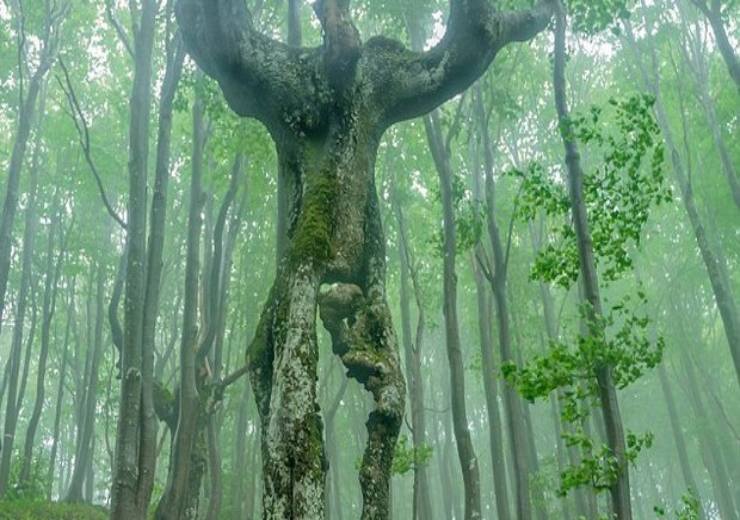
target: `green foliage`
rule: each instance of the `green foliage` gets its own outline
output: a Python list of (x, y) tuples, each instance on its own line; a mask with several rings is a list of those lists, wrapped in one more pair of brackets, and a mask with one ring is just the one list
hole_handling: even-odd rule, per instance
[(416, 468), (424, 466), (429, 462), (433, 454), (433, 448), (425, 444), (418, 447), (410, 446), (407, 436), (400, 436), (396, 444), (392, 468), (392, 474), (397, 475), (403, 475)]
[(0, 502), (0, 520), (105, 520), (107, 516), (106, 512), (101, 508), (79, 504), (54, 503), (26, 500), (13, 500)]
[[(574, 139), (585, 145), (590, 153), (598, 153), (599, 164), (586, 172), (584, 180), (584, 196), (595, 255), (604, 279), (610, 282), (616, 280), (633, 265), (631, 248), (640, 246), (642, 233), (652, 208), (672, 200), (671, 191), (665, 184), (664, 152), (659, 129), (652, 112), (654, 98), (647, 95), (633, 95), (623, 99), (611, 98), (606, 109), (595, 105), (586, 113), (572, 117), (568, 130)], [(534, 163), (525, 171), (514, 170), (508, 174), (522, 179), (522, 192), (518, 218), (532, 221), (540, 210), (561, 221), (565, 221), (571, 208), (566, 190), (561, 180), (547, 173), (541, 165)], [(538, 254), (531, 273), (533, 279), (553, 283), (567, 288), (577, 280), (579, 270), (575, 231), (570, 223), (564, 223), (555, 232), (556, 238)]]
[(629, 8), (630, 0), (566, 0), (567, 6), (572, 19), (573, 28), (578, 32), (592, 35), (609, 28), (616, 32), (618, 28), (616, 21), (619, 18), (629, 18)]
[[(676, 520), (699, 520), (701, 517), (700, 510), (701, 508), (699, 500), (693, 492), (690, 489), (688, 492), (682, 495), (681, 500), (680, 508), (675, 511), (675, 516)], [(658, 518), (664, 518), (668, 516), (665, 508), (661, 506), (654, 506), (653, 510)]]

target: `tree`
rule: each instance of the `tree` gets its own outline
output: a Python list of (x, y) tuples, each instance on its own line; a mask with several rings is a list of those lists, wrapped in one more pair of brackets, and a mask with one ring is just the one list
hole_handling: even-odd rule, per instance
[(323, 322), (332, 335), (334, 348), (350, 374), (372, 394), (377, 404), (368, 421), (368, 442), (359, 475), (364, 499), (363, 518), (387, 517), (390, 467), (403, 413), (404, 383), (399, 364), (395, 336), (385, 298), (385, 254), (373, 172), (379, 136), (393, 123), (423, 115), (470, 85), (486, 69), (498, 51), (510, 42), (529, 40), (546, 26), (552, 12), (549, 2), (521, 12), (501, 12), (482, 0), (452, 0), (447, 34), (437, 46), (423, 53), (409, 51), (397, 42), (380, 36), (363, 43), (351, 18), (348, 0), (322, 0), (313, 6), (325, 34), (322, 48), (298, 50), (275, 41), (255, 30), (250, 13), (242, 2), (229, 0), (214, 5), (192, 0), (178, 2), (178, 18), (188, 50), (203, 70), (218, 81), (232, 109), (242, 116), (256, 118), (266, 126), (277, 147), (281, 174), (288, 184), (289, 241), (257, 332), (248, 353), (252, 382), (262, 420), (266, 518), (321, 518), (324, 514), (324, 462), (315, 386), (317, 358), (314, 314), (322, 284), (332, 284), (320, 297)]

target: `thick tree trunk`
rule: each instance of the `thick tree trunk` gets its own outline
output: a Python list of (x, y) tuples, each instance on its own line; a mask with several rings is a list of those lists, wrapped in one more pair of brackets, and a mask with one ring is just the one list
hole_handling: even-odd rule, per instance
[[(241, 116), (257, 118), (266, 125), (277, 145), (282, 191), (279, 199), (285, 219), (284, 249), (277, 276), (248, 355), (252, 383), (262, 423), (262, 447), (264, 474), (264, 514), (267, 519), (323, 519), (325, 466), (316, 393), (317, 352), (315, 318), (319, 296), (323, 323), (332, 335), (334, 349), (352, 376), (372, 394), (376, 405), (367, 422), (368, 440), (360, 471), (364, 519), (388, 518), (390, 469), (403, 414), (405, 387), (385, 293), (385, 251), (374, 179), (374, 164), (380, 135), (395, 122), (423, 115), (469, 86), (482, 73), (501, 48), (510, 42), (528, 40), (545, 28), (552, 12), (547, 2), (522, 12), (499, 13), (483, 0), (453, 0), (447, 38), (430, 52), (418, 54), (387, 38), (375, 38), (364, 44), (352, 22), (349, 0), (322, 0), (312, 5), (323, 30), (324, 46), (298, 52), (255, 31), (252, 15), (241, 0), (224, 0), (215, 6), (202, 0), (179, 0), (177, 15), (189, 51), (207, 74), (217, 79), (231, 107)], [(463, 376), (459, 352), (453, 344), (449, 349), (458, 367), (456, 380)], [(474, 457), (463, 457), (467, 474), (478, 473)], [(479, 492), (471, 492), (470, 509), (480, 515)], [(468, 429), (462, 414), (458, 413), (457, 430)], [(457, 412), (465, 399), (457, 393)]]
[[(305, 140), (294, 136), (278, 143), (278, 154), (282, 165), (290, 165), (294, 183), (304, 187), (291, 202), (289, 244), (248, 356), (252, 382), (262, 422), (263, 477), (265, 481), (264, 508), (265, 518), (324, 518), (325, 465), (315, 383), (317, 362), (315, 312), (320, 299), (322, 323), (332, 335), (334, 352), (341, 358), (349, 373), (371, 392), (377, 404), (367, 423), (368, 441), (360, 472), (364, 503), (362, 518), (384, 518), (388, 514), (390, 469), (403, 411), (405, 390), (384, 290), (385, 263), (384, 244), (372, 175), (377, 145), (376, 137), (368, 134), (361, 121), (354, 123), (338, 113), (326, 134)], [(328, 284), (319, 297), (320, 285)]]
[[(568, 186), (579, 256), (580, 268), (588, 314), (589, 334), (599, 338), (603, 335), (596, 324), (602, 313), (599, 285), (585, 204), (583, 197), (583, 175), (578, 147), (569, 130), (571, 123), (567, 104), (565, 71), (566, 57), (566, 16), (562, 5), (559, 0), (556, 14), (554, 66), (553, 84), (559, 123), (566, 155), (565, 160), (568, 173)], [(619, 520), (632, 520), (632, 514), (630, 498), (629, 467), (626, 458), (626, 445), (620, 410), (613, 378), (613, 368), (607, 364), (596, 368), (599, 398), (603, 412), (608, 447), (617, 464), (617, 474), (610, 488), (612, 510)]]

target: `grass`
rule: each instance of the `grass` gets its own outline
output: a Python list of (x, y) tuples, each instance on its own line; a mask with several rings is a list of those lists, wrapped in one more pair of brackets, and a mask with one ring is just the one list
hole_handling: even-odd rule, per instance
[(107, 520), (107, 515), (102, 508), (81, 504), (71, 504), (21, 500), (15, 501), (0, 501), (0, 520)]

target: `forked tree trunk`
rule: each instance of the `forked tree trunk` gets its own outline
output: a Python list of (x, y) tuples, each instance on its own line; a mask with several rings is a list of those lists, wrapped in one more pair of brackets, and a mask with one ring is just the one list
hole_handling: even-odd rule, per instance
[(315, 314), (320, 300), (322, 321), (332, 336), (334, 352), (341, 358), (350, 376), (358, 380), (373, 396), (377, 405), (367, 421), (368, 441), (360, 472), (364, 503), (362, 517), (367, 519), (386, 518), (389, 512), (389, 490), (390, 468), (403, 414), (405, 388), (399, 364), (396, 342), (385, 297), (385, 247), (372, 174), (378, 142), (362, 123), (352, 122), (356, 107), (347, 106), (345, 114), (336, 114), (326, 133), (311, 140), (294, 138), (278, 144), (280, 163), (302, 192), (293, 194), (291, 206), (291, 228), (287, 250), (248, 354), (254, 390), (262, 422), (262, 450), (265, 486), (264, 503), (265, 518), (323, 518), (325, 466), (316, 391), (317, 352)]
[(390, 469), (403, 414), (405, 387), (385, 293), (385, 247), (374, 179), (374, 165), (379, 139), (389, 125), (423, 115), (469, 86), (484, 71), (501, 48), (512, 41), (526, 41), (545, 28), (552, 12), (548, 1), (521, 12), (498, 12), (485, 0), (452, 0), (448, 36), (430, 52), (411, 52), (398, 42), (380, 36), (363, 43), (352, 21), (349, 0), (319, 0), (312, 5), (323, 30), (323, 47), (295, 50), (256, 31), (251, 14), (242, 0), (179, 0), (177, 14), (188, 50), (207, 74), (217, 79), (230, 106), (241, 116), (256, 118), (265, 124), (276, 144), (281, 181), (281, 249), (277, 276), (247, 355), (262, 428), (265, 519), (320, 519), (324, 517), (325, 462), (316, 386), (317, 363), (316, 312), (320, 305), (323, 323), (332, 335), (333, 349), (352, 376), (372, 394), (376, 404), (367, 421), (368, 439), (360, 470), (364, 519), (387, 519), (389, 514)]

